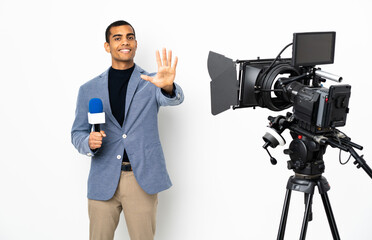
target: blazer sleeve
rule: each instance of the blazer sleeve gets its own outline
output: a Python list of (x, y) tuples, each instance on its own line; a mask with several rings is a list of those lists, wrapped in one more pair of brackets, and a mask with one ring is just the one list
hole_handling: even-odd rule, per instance
[(184, 98), (183, 90), (182, 89), (178, 84), (174, 83), (174, 88), (175, 86), (174, 93), (175, 93), (173, 97), (165, 96), (162, 92), (160, 88), (157, 88), (156, 96), (158, 104), (161, 106), (173, 106), (181, 104), (183, 102)]
[(88, 123), (88, 117), (87, 115), (89, 106), (88, 105), (87, 97), (85, 96), (84, 91), (82, 87), (80, 87), (78, 96), (77, 101), (75, 113), (75, 119), (71, 131), (71, 139), (72, 143), (79, 153), (89, 156), (93, 156), (96, 151), (92, 151), (89, 146), (88, 139), (89, 141), (89, 136), (91, 131), (92, 125)]

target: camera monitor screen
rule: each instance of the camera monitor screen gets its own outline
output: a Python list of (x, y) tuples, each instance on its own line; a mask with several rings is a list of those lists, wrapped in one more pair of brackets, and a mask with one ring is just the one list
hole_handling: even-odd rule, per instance
[(333, 64), (334, 60), (335, 40), (336, 32), (308, 32), (306, 33), (294, 33), (293, 39), (292, 60), (292, 66), (313, 66), (321, 64)]

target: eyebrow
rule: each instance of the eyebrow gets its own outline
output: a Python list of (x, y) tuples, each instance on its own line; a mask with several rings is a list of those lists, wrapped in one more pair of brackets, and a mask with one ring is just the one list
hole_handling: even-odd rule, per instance
[[(113, 38), (117, 37), (121, 37), (124, 35), (122, 34), (116, 34), (111, 37)], [(126, 37), (131, 36), (135, 36), (134, 33), (128, 33), (126, 36)]]

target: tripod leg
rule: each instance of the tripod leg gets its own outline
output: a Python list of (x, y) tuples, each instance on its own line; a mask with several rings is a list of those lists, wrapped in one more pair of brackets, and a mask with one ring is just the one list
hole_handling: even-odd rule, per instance
[[(301, 231), (300, 240), (304, 240), (306, 237), (307, 228), (310, 216), (311, 210), (312, 207), (310, 206), (312, 205), (313, 193), (310, 193), (310, 194), (305, 193), (305, 197), (307, 201), (306, 201), (304, 217)], [(307, 196), (306, 198), (306, 194), (307, 194)]]
[(277, 240), (283, 240), (284, 238), (285, 231), (288, 214), (289, 207), (291, 195), (291, 191), (293, 190), (287, 189), (284, 202), (281, 218), (279, 229), (277, 237)]
[[(309, 222), (312, 221), (313, 217), (312, 210), (312, 206), (311, 204), (309, 211), (309, 218), (308, 220)], [(305, 209), (306, 208), (306, 204), (308, 200), (309, 195), (310, 194), (306, 193), (304, 194), (305, 198), (304, 196)]]
[(330, 227), (333, 237), (334, 240), (340, 240), (340, 238), (335, 220), (331, 207), (330, 202), (328, 196), (326, 192), (324, 192), (321, 196), (326, 213)]

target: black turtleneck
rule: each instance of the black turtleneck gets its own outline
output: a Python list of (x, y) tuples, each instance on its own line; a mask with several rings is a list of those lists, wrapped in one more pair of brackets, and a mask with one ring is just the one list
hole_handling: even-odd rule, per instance
[(123, 70), (118, 70), (111, 67), (109, 71), (108, 78), (108, 83), (109, 97), (112, 113), (120, 125), (122, 126), (124, 121), (125, 116), (125, 104), (127, 87), (132, 73), (134, 69), (134, 66), (130, 68)]
[[(113, 115), (122, 127), (125, 117), (125, 111), (126, 95), (128, 83), (134, 69), (134, 66), (130, 68), (125, 70), (118, 70), (111, 67), (109, 70), (108, 79), (108, 85), (109, 97), (111, 109)], [(124, 148), (123, 161), (129, 162), (128, 157)]]

